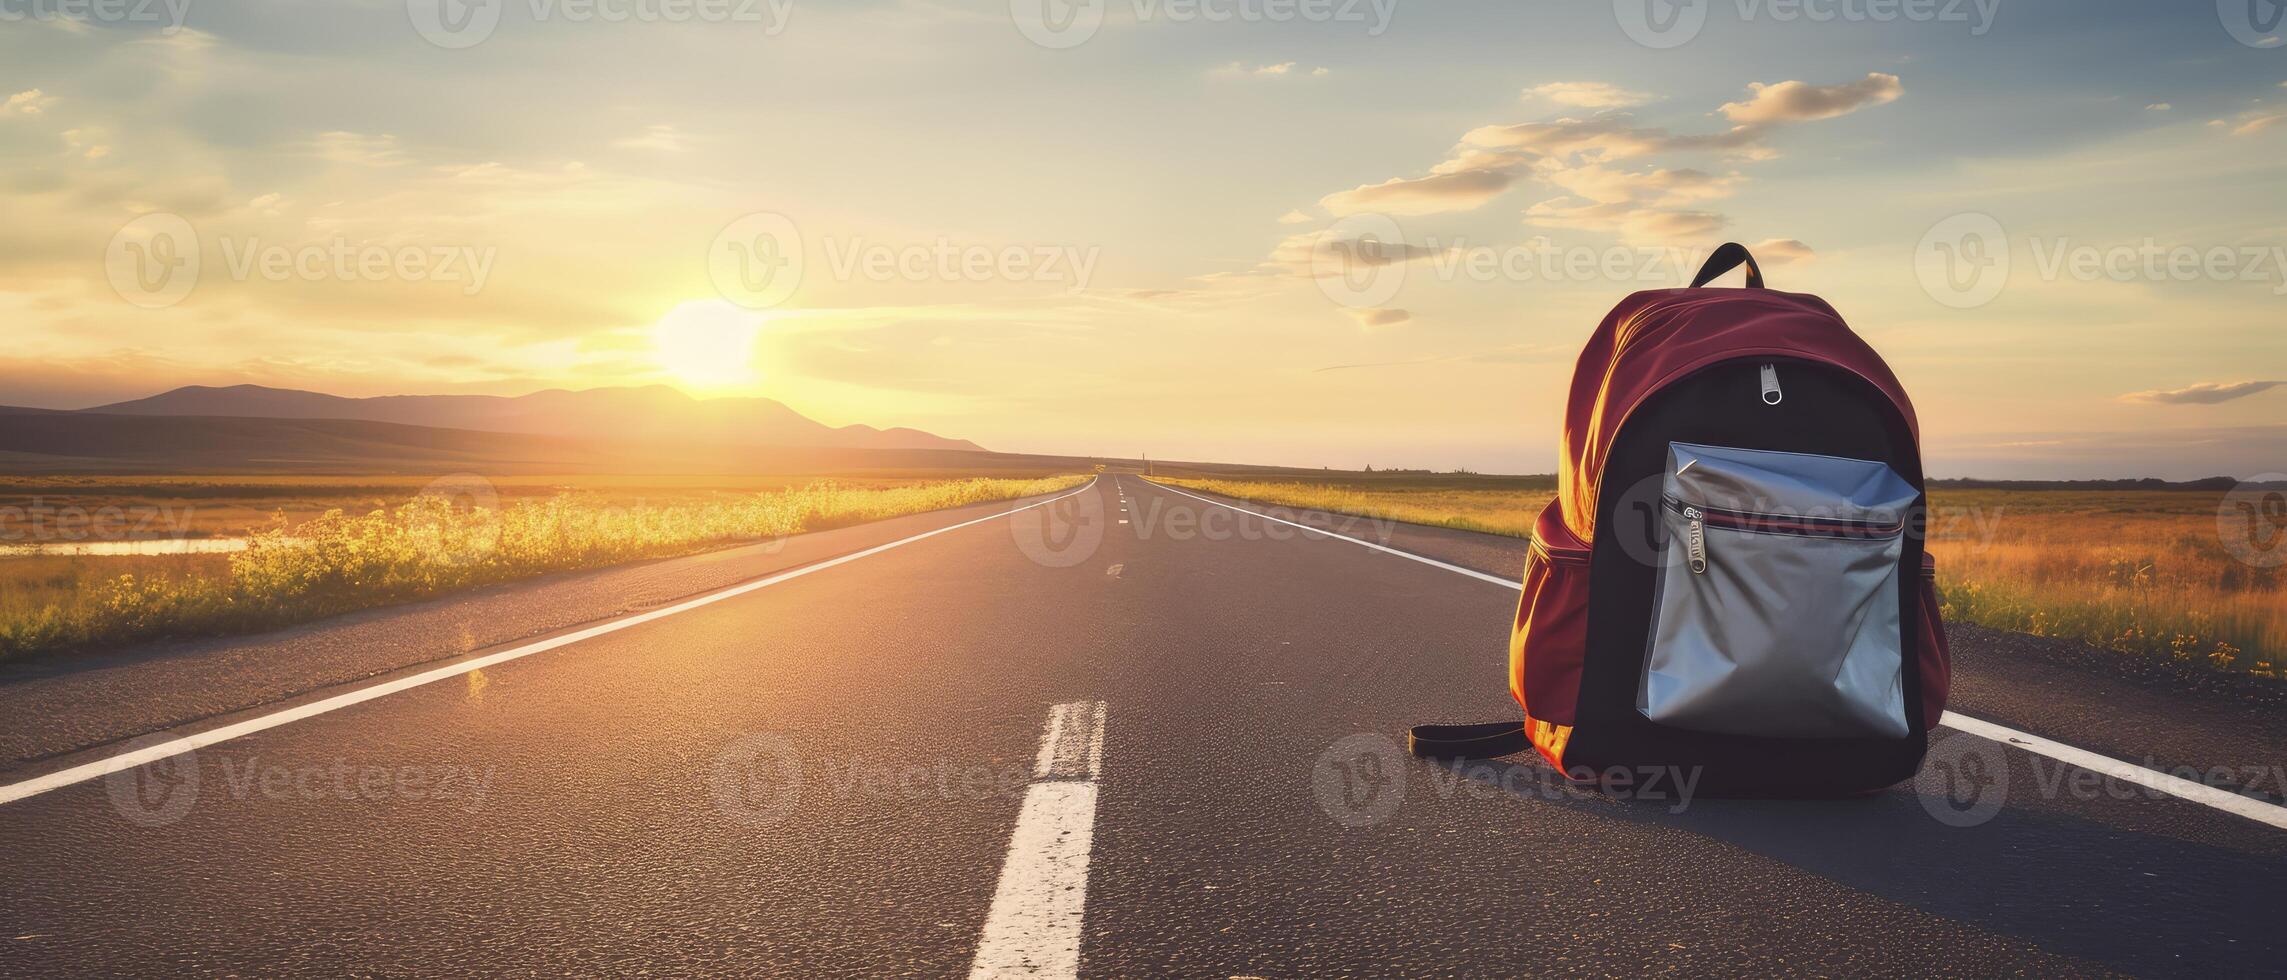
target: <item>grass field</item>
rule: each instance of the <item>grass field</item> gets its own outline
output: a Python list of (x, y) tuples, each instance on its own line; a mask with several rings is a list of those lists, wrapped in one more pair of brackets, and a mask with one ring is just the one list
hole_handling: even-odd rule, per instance
[[(360, 513), (395, 507), (434, 485), (458, 490), (469, 479), (422, 476), (46, 476), (0, 475), (0, 547), (22, 543), (242, 536), (297, 525), (333, 510)], [(621, 507), (655, 507), (732, 500), (748, 494), (797, 488), (829, 480), (846, 489), (880, 489), (977, 476), (963, 471), (905, 470), (857, 477), (809, 475), (526, 475), (485, 477), (484, 481), (501, 504), (573, 494)], [(1055, 475), (1047, 470), (994, 474), (1024, 480)]]
[[(1075, 486), (1084, 476), (1053, 476), (1034, 479), (947, 479), (940, 475), (847, 482), (786, 478), (740, 487), (715, 480), (597, 479), (568, 484), (536, 478), (525, 482), (293, 479), (247, 484), (221, 480), (14, 482), (2, 492), (51, 501), (61, 516), (111, 509), (189, 509), (191, 526), (205, 533), (251, 532), (247, 550), (225, 555), (41, 556), (0, 558), (0, 657), (99, 647), (161, 636), (213, 635), (254, 630), (553, 572), (678, 554), (971, 503), (1033, 495)], [(266, 523), (241, 524), (267, 509)]]
[[(2287, 568), (2250, 566), (2224, 549), (2218, 536), (2218, 491), (1952, 490), (1932, 492), (1929, 548), (1937, 559), (1947, 619), (2048, 636), (2067, 637), (2130, 655), (2161, 657), (2277, 679), (2287, 665)], [(1444, 477), (1296, 482), (1160, 477), (1174, 485), (1300, 509), (1316, 509), (1529, 538), (1533, 520), (1555, 493), (1545, 478)]]

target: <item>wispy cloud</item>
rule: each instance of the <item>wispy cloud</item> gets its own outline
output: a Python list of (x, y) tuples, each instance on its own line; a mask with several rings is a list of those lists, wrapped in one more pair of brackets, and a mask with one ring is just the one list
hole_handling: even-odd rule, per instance
[(666, 124), (656, 124), (646, 128), (641, 134), (617, 140), (612, 145), (616, 148), (645, 150), (668, 153), (681, 153), (690, 150), (689, 138), (675, 126)]
[(2231, 135), (2237, 137), (2254, 135), (2269, 129), (2287, 120), (2287, 114), (2274, 113), (2256, 116), (2245, 121), (2231, 130)]
[(41, 89), (34, 88), (8, 96), (4, 102), (0, 102), (0, 115), (39, 115), (55, 101), (54, 97), (44, 94)]
[(1465, 169), (1414, 178), (1392, 178), (1379, 184), (1367, 185), (1328, 195), (1320, 200), (1320, 205), (1340, 216), (1369, 211), (1398, 215), (1422, 215), (1474, 209), (1506, 191), (1517, 179), (1517, 173), (1501, 169)]
[(1303, 76), (1322, 77), (1331, 73), (1327, 67), (1301, 68), (1298, 62), (1288, 61), (1250, 66), (1243, 62), (1231, 62), (1215, 69), (1211, 74), (1227, 77), (1261, 77), (1272, 78), (1290, 76)]
[(1604, 82), (1552, 82), (1523, 90), (1523, 97), (1528, 100), (1538, 99), (1565, 106), (1598, 109), (1627, 107), (1645, 104), (1654, 98), (1651, 94), (1629, 91)]
[(389, 134), (370, 135), (346, 131), (330, 131), (319, 134), (305, 146), (309, 153), (327, 161), (373, 167), (391, 167), (407, 162), (407, 155), (400, 149), (396, 136)]
[(1808, 261), (1815, 257), (1815, 252), (1806, 244), (1796, 239), (1767, 239), (1749, 246), (1750, 251), (1761, 265), (1770, 266)]
[[(1674, 133), (1663, 127), (1639, 125), (1627, 113), (1605, 110), (1591, 117), (1481, 126), (1466, 132), (1444, 161), (1419, 176), (1398, 177), (1325, 195), (1318, 204), (1337, 215), (1373, 212), (1397, 215), (1420, 215), (1468, 211), (1485, 205), (1528, 177), (1568, 192), (1529, 206), (1523, 213), (1528, 224), (1618, 233), (1633, 239), (1671, 239), (1704, 236), (1727, 225), (1725, 215), (1690, 204), (1729, 196), (1745, 177), (1672, 166), (1629, 171), (1614, 164), (1670, 153), (1712, 153), (1740, 161), (1768, 160), (1777, 154), (1766, 141), (1777, 127), (1835, 117), (1897, 99), (1903, 88), (1897, 76), (1876, 72), (1856, 81), (1825, 86), (1796, 81), (1750, 85), (1750, 98), (1723, 106), (1720, 112), (1737, 125), (1711, 133)], [(1584, 105), (1633, 103), (1650, 97), (1596, 82), (1564, 82), (1527, 89), (1528, 96)]]
[(1755, 83), (1750, 85), (1751, 96), (1746, 101), (1725, 104), (1720, 111), (1730, 120), (1744, 124), (1761, 124), (1809, 121), (1838, 117), (1866, 107), (1885, 104), (1898, 98), (1903, 91), (1899, 76), (1871, 71), (1865, 78), (1851, 82), (1824, 86), (1793, 80), (1770, 84)]
[(2258, 380), (2229, 383), (2203, 382), (2176, 389), (2159, 389), (2130, 393), (2121, 397), (2126, 401), (2165, 404), (2215, 404), (2234, 400), (2286, 385), (2287, 381), (2277, 380)]
[(1369, 328), (1378, 328), (1399, 325), (1409, 321), (1413, 318), (1408, 310), (1395, 308), (1367, 308), (1348, 311), (1359, 321), (1362, 326)]

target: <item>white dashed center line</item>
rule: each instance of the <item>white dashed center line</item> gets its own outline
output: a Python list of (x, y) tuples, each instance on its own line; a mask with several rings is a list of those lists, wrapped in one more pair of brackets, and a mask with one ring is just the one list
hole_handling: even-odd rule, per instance
[(1024, 798), (972, 967), (970, 977), (1078, 977), (1082, 923), (1104, 735), (1105, 703), (1098, 700), (1057, 704), (1050, 717), (1036, 758), (1035, 777)]

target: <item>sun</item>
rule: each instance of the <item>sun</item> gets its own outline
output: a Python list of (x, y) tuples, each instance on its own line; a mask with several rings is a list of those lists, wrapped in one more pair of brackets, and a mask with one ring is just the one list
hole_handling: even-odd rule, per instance
[(756, 339), (765, 321), (764, 315), (718, 300), (683, 302), (661, 318), (652, 329), (655, 359), (661, 368), (689, 388), (701, 391), (723, 391), (750, 388), (761, 379), (755, 367)]

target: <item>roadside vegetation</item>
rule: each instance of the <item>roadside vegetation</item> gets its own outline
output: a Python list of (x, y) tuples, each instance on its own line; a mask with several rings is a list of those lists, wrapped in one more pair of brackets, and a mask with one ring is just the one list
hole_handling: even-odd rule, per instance
[[(1936, 556), (1948, 620), (2073, 640), (2130, 655), (2165, 658), (2218, 670), (2276, 679), (2287, 677), (2287, 567), (2260, 567), (2241, 561), (2222, 547), (2216, 520), (2222, 494), (2208, 491), (1944, 490), (1932, 492), (1930, 551)], [(1171, 485), (1271, 504), (1524, 537), (1555, 492), (1551, 486), (1469, 487), (1451, 479), (1325, 483), (1158, 477)]]
[(1076, 486), (1084, 475), (1034, 479), (917, 480), (903, 485), (850, 486), (830, 481), (756, 491), (672, 495), (662, 502), (587, 489), (505, 499), (490, 483), (444, 484), (391, 505), (354, 510), (338, 507), (294, 520), (280, 512), (270, 527), (251, 534), (245, 550), (227, 555), (41, 556), (0, 559), (0, 660), (40, 652), (102, 647), (157, 637), (215, 635), (268, 629), (305, 620), (555, 572), (675, 555), (973, 503), (1035, 495)]

